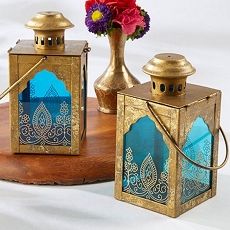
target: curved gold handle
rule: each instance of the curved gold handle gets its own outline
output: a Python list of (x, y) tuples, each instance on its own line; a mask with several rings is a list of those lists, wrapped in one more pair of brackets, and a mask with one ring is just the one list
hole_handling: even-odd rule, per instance
[(12, 90), (19, 84), (34, 70), (46, 60), (48, 58), (45, 56), (43, 57), (42, 57), (38, 63), (37, 63), (28, 71), (21, 77), (20, 77), (18, 81), (17, 81), (12, 85), (6, 89), (3, 93), (0, 94), (0, 101)]
[(153, 116), (164, 132), (169, 139), (176, 150), (189, 162), (200, 168), (208, 170), (217, 170), (223, 168), (226, 164), (228, 160), (229, 156), (229, 149), (227, 139), (225, 134), (222, 128), (220, 126), (220, 130), (225, 142), (226, 150), (226, 155), (224, 161), (218, 166), (205, 166), (198, 163), (187, 156), (186, 155), (180, 148), (177, 144), (175, 140), (158, 116), (149, 102), (147, 102), (147, 106), (149, 110)]

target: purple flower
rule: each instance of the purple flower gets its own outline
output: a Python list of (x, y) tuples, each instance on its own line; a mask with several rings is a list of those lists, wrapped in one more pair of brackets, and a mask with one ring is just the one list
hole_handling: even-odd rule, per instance
[(111, 12), (107, 5), (103, 4), (96, 3), (91, 7), (87, 13), (85, 21), (86, 26), (87, 26), (89, 31), (98, 35), (107, 34), (108, 31), (111, 26), (112, 13)]
[(135, 39), (137, 39), (141, 38), (149, 31), (150, 27), (150, 17), (147, 12), (142, 9), (141, 11), (143, 16), (144, 16), (145, 26), (143, 29), (139, 30), (139, 32), (135, 37)]

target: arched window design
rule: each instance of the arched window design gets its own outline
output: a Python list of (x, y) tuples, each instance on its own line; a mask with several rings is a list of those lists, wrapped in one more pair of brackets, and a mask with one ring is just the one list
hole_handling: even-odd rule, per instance
[(146, 116), (139, 119), (136, 123), (132, 125), (129, 131), (125, 134), (124, 139), (123, 169), (123, 180), (122, 187), (123, 191), (139, 197), (151, 200), (159, 203), (166, 204), (168, 197), (168, 165), (169, 151), (161, 133), (157, 128), (154, 122), (147, 116)]
[[(212, 161), (213, 141), (213, 137), (207, 125), (201, 117), (198, 117), (194, 122), (190, 131), (187, 136), (186, 141), (183, 147), (183, 150), (187, 156), (200, 164), (207, 166), (210, 166)], [(187, 160), (183, 159), (182, 162), (182, 186), (181, 199), (181, 203), (184, 203), (206, 191), (211, 188), (211, 172), (208, 170), (202, 169), (188, 162)]]
[(63, 81), (59, 80), (55, 74), (46, 70), (42, 70), (35, 75), (34, 78), (27, 82), (27, 87), (19, 95), (18, 99), (19, 101), (19, 116), (20, 138), (20, 144), (23, 145), (30, 144), (35, 145), (66, 146), (71, 146), (71, 93), (67, 90)]

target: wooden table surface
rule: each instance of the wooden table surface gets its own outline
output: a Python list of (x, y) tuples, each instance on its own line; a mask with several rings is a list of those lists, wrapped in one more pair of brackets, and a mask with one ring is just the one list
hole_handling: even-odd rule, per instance
[(68, 185), (81, 184), (112, 180), (114, 179), (115, 153), (115, 145), (116, 115), (109, 115), (101, 113), (97, 111), (97, 102), (95, 98), (88, 98), (88, 109), (87, 120), (88, 124), (87, 133), (87, 137), (82, 146), (81, 155), (77, 156), (51, 155), (39, 155), (17, 154), (12, 154), (10, 150), (9, 113), (9, 108), (8, 103), (0, 105), (0, 179), (18, 182), (26, 184), (53, 184)]

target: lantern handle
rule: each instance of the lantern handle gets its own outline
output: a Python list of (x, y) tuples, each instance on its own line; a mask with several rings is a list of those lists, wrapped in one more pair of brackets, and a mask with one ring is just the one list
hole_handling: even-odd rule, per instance
[(229, 156), (229, 149), (227, 139), (225, 134), (222, 128), (220, 126), (219, 130), (220, 130), (224, 140), (226, 149), (226, 155), (224, 161), (218, 166), (206, 166), (198, 163), (187, 156), (180, 148), (173, 137), (168, 130), (152, 107), (149, 102), (147, 102), (147, 106), (150, 112), (153, 116), (164, 132), (171, 142), (174, 148), (189, 162), (198, 167), (206, 170), (210, 170), (212, 171), (217, 170), (223, 168), (226, 164), (228, 160)]
[(40, 65), (47, 59), (47, 56), (43, 56), (45, 57), (41, 57), (43, 58), (39, 60), (41, 61), (38, 62), (28, 71), (17, 81), (12, 85), (5, 90), (4, 91), (4, 92), (0, 94), (0, 101), (12, 90), (19, 84), (34, 70)]

